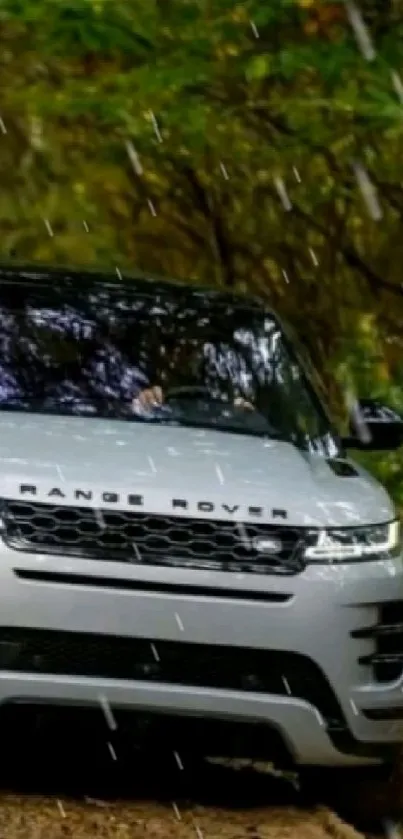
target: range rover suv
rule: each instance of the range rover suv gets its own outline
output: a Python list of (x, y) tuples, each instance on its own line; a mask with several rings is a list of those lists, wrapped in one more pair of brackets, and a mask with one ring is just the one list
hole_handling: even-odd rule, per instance
[[(366, 471), (346, 457), (344, 443), (330, 419), (309, 371), (279, 318), (258, 301), (148, 278), (55, 269), (2, 267), (0, 279), (0, 707), (15, 704), (97, 707), (111, 730), (117, 727), (120, 713), (135, 712), (160, 718), (245, 727), (261, 749), (283, 750), (296, 765), (338, 767), (387, 762), (403, 738), (403, 570), (398, 518), (388, 494)], [(383, 415), (371, 419), (389, 420), (389, 445), (399, 445), (403, 427), (398, 417)], [(375, 448), (386, 423), (367, 420)]]

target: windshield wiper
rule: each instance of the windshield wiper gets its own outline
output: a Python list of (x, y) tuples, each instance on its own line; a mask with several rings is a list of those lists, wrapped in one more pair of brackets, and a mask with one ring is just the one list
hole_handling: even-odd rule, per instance
[(198, 428), (210, 431), (217, 431), (240, 435), (257, 437), (261, 439), (268, 439), (282, 441), (286, 441), (286, 438), (276, 430), (267, 428), (266, 430), (262, 429), (253, 428), (241, 425), (234, 425), (218, 423), (210, 423), (194, 420), (179, 420), (178, 425), (191, 428)]
[(227, 424), (219, 422), (200, 420), (189, 418), (184, 418), (176, 416), (158, 415), (150, 413), (142, 416), (136, 413), (128, 415), (127, 419), (132, 422), (138, 422), (146, 424), (193, 428), (202, 429), (208, 431), (217, 431), (240, 435), (257, 437), (263, 439), (269, 439), (287, 442), (290, 442), (286, 436), (281, 434), (277, 429), (271, 428), (261, 429), (248, 426)]

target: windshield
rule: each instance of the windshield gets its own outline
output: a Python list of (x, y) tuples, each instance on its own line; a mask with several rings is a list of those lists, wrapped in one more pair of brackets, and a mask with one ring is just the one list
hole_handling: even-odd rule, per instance
[[(110, 285), (81, 287), (34, 284), (20, 284), (0, 285), (0, 410), (26, 411), (79, 416), (105, 417), (132, 422), (164, 423), (284, 439), (332, 456), (337, 453), (337, 440), (317, 398), (275, 318), (256, 308), (179, 290), (146, 293), (137, 291), (135, 283), (123, 287)], [(142, 397), (158, 386), (158, 400)]]

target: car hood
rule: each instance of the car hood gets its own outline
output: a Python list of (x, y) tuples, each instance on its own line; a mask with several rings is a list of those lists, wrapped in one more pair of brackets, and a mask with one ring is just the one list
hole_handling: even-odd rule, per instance
[(394, 517), (394, 508), (386, 492), (369, 474), (355, 464), (353, 476), (338, 476), (324, 458), (304, 453), (290, 443), (210, 430), (198, 430), (182, 427), (89, 418), (60, 417), (6, 413), (0, 419), (0, 497), (115, 508), (243, 521), (281, 521), (285, 524), (314, 525), (348, 525), (383, 522)]

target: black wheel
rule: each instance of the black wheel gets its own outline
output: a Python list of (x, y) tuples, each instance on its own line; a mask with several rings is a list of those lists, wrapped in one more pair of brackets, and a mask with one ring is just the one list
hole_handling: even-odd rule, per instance
[(310, 806), (323, 805), (339, 814), (344, 820), (353, 824), (366, 832), (376, 832), (373, 827), (381, 825), (384, 818), (401, 816), (403, 803), (401, 789), (401, 777), (396, 781), (397, 764), (386, 763), (370, 767), (338, 768), (334, 769), (325, 767), (304, 767), (298, 772), (300, 792), (305, 803)]

